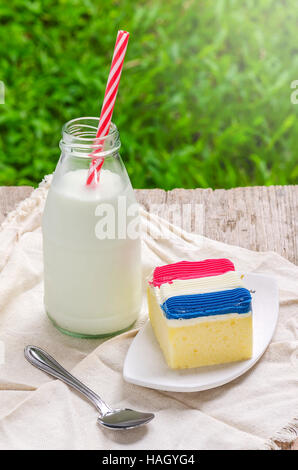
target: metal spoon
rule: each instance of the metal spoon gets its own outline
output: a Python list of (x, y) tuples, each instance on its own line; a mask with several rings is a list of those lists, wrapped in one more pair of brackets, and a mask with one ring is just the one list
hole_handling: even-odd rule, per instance
[(62, 367), (57, 361), (46, 352), (38, 347), (30, 345), (25, 347), (24, 352), (25, 357), (31, 364), (52, 376), (64, 382), (78, 391), (91, 401), (100, 413), (100, 417), (98, 417), (98, 423), (105, 427), (116, 430), (134, 428), (146, 424), (154, 418), (154, 414), (141, 412), (130, 409), (112, 409), (96, 394)]

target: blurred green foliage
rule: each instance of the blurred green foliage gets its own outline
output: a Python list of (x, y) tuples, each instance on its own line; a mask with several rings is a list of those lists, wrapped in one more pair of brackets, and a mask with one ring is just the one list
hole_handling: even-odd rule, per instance
[(182, 0), (9, 0), (0, 3), (0, 78), (6, 85), (6, 101), (0, 108), (0, 185), (36, 184), (44, 175), (53, 171), (59, 156), (58, 144), (62, 125), (71, 118), (99, 114), (117, 31), (126, 28), (131, 34), (113, 120), (119, 126), (122, 143), (122, 156), (135, 187), (160, 187), (166, 189), (177, 187), (229, 187), (249, 185), (292, 184), (298, 181), (298, 106), (291, 103), (291, 82), (298, 78), (297, 4), (295, 0), (218, 0), (214, 1)]

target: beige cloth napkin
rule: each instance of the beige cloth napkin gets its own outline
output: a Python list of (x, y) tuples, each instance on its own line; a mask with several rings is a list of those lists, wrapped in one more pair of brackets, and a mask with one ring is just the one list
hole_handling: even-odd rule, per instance
[[(231, 383), (208, 391), (192, 393), (175, 393), (152, 390), (132, 385), (123, 381), (122, 370), (125, 355), (135, 334), (135, 330), (105, 342), (98, 340), (83, 340), (63, 335), (52, 326), (44, 313), (43, 304), (41, 217), (49, 183), (48, 179), (10, 214), (3, 224), (0, 233), (0, 340), (5, 344), (5, 363), (0, 366), (0, 449), (257, 449), (276, 448), (274, 440), (290, 442), (297, 436), (298, 374), (298, 268), (273, 252), (259, 253), (213, 241), (204, 237), (182, 231), (159, 218), (142, 210), (143, 248), (143, 274), (144, 280), (155, 265), (183, 259), (196, 260), (211, 257), (229, 257), (239, 270), (269, 273), (276, 277), (280, 290), (280, 313), (278, 326), (273, 339), (264, 356), (250, 371)], [(96, 423), (97, 411), (62, 383), (52, 379), (26, 362), (23, 355), (23, 347), (28, 344), (40, 345), (112, 405), (154, 411), (157, 417), (145, 428), (121, 432), (103, 430)], [(143, 323), (147, 315), (145, 300), (138, 325)], [(161, 239), (157, 238), (162, 229), (167, 236)]]

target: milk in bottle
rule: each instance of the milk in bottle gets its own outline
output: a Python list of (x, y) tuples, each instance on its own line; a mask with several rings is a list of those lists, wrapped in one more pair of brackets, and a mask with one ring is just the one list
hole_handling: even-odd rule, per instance
[(78, 118), (64, 125), (62, 140), (60, 144), (62, 153), (56, 169), (48, 195), (43, 216), (42, 230), (43, 230), (45, 309), (52, 322), (63, 332), (82, 337), (110, 335), (123, 330), (132, 325), (136, 319), (140, 308), (141, 298), (141, 264), (140, 241), (137, 230), (138, 226), (138, 211), (133, 190), (130, 181), (118, 152), (120, 146), (119, 133), (113, 124), (109, 134), (106, 138), (101, 153), (105, 160), (100, 173), (99, 183), (91, 187), (86, 185), (88, 170), (91, 160), (90, 154), (98, 142), (94, 141), (98, 122), (98, 118)]

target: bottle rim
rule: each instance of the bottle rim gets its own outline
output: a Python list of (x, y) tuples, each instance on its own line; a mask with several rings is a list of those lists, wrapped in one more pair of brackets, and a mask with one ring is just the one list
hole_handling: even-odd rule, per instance
[(96, 156), (104, 156), (111, 155), (118, 151), (121, 145), (118, 130), (116, 125), (112, 122), (110, 127), (109, 132), (106, 136), (97, 138), (96, 134), (99, 122), (99, 117), (86, 117), (81, 117), (73, 119), (65, 123), (62, 129), (62, 138), (60, 142), (60, 147), (62, 151), (69, 151), (74, 156), (78, 156), (88, 158), (90, 158), (90, 153), (96, 153)]

